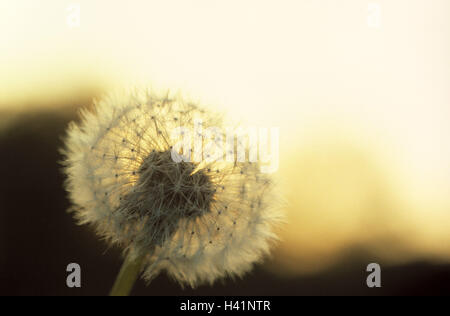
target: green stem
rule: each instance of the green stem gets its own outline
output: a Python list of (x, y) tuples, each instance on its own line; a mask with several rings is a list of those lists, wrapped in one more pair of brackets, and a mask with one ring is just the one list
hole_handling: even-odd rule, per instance
[(145, 256), (141, 256), (132, 261), (129, 256), (127, 256), (116, 279), (112, 289), (109, 296), (129, 296), (134, 284), (139, 276), (141, 269)]

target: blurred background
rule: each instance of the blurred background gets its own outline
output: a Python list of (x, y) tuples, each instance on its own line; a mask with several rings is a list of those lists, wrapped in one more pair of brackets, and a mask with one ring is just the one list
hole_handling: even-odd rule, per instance
[[(450, 294), (450, 78), (450, 3), (446, 0), (388, 0), (215, 1), (211, 0), (157, 1), (18, 0), (0, 2), (0, 295), (102, 295), (108, 293), (122, 262), (118, 249), (108, 249), (88, 227), (78, 227), (66, 211), (69, 205), (62, 186), (64, 179), (59, 166), (61, 140), (68, 122), (77, 118), (77, 110), (107, 92), (123, 87), (147, 85), (177, 91), (227, 113), (230, 118), (258, 127), (280, 127), (280, 167), (274, 176), (284, 200), (287, 223), (280, 232), (281, 241), (272, 256), (242, 280), (227, 280), (216, 285), (183, 290), (163, 274), (148, 288), (140, 280), (133, 293), (145, 295), (314, 295)], [(72, 262), (80, 263), (82, 270), (82, 289), (66, 288), (66, 265)], [(366, 285), (366, 266), (373, 261), (382, 266), (382, 289), (369, 289)]]

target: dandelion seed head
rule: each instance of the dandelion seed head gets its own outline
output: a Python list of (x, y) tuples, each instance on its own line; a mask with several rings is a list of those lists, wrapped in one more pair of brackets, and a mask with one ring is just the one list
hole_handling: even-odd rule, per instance
[[(277, 240), (272, 228), (282, 219), (274, 204), (272, 184), (267, 174), (261, 174), (258, 163), (227, 162), (223, 161), (175, 162), (171, 154), (173, 147), (178, 140), (173, 138), (172, 131), (179, 127), (193, 127), (200, 118), (204, 129), (211, 127), (220, 127), (224, 124), (219, 116), (177, 96), (159, 95), (149, 91), (133, 91), (105, 98), (95, 103), (94, 111), (82, 110), (80, 123), (72, 123), (69, 127), (63, 151), (65, 157), (66, 187), (73, 205), (73, 214), (80, 224), (91, 224), (100, 237), (123, 248), (125, 253), (134, 257), (145, 256), (144, 277), (150, 280), (163, 270), (182, 284), (187, 284), (193, 287), (204, 282), (213, 283), (216, 279), (228, 276), (241, 276), (246, 272), (268, 252), (272, 241)], [(203, 140), (209, 135), (200, 133)]]

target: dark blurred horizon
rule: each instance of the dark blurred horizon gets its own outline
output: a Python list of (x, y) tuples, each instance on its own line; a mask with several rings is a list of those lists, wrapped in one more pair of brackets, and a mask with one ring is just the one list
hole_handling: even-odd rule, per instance
[[(15, 119), (0, 130), (0, 289), (0, 295), (107, 295), (123, 260), (118, 249), (109, 249), (105, 243), (98, 240), (91, 228), (78, 226), (66, 211), (69, 206), (63, 186), (64, 177), (58, 163), (61, 159), (58, 149), (63, 145), (61, 139), (69, 121), (76, 118), (77, 108), (89, 102), (89, 97), (68, 102), (64, 107), (15, 112), (11, 110), (2, 110), (2, 115), (15, 115)], [(375, 257), (361, 246), (355, 245), (342, 252), (338, 261), (326, 269), (311, 274), (283, 276), (273, 271), (277, 258), (267, 260), (241, 279), (218, 282), (213, 286), (204, 285), (196, 289), (182, 288), (164, 274), (160, 275), (147, 288), (142, 280), (138, 282), (132, 294), (137, 295), (448, 295), (450, 291), (450, 264), (429, 263), (426, 259), (397, 265), (386, 263), (380, 258)], [(366, 265), (370, 262), (376, 262), (382, 265), (382, 289), (369, 289), (366, 285)], [(82, 286), (79, 290), (66, 288), (66, 266), (73, 262), (80, 264), (82, 271)]]

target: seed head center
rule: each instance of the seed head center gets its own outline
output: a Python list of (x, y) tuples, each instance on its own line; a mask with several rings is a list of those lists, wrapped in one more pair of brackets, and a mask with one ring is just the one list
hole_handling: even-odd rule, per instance
[(172, 219), (185, 217), (190, 218), (199, 216), (210, 211), (212, 201), (214, 194), (214, 187), (208, 175), (201, 170), (194, 172), (196, 167), (194, 163), (182, 161), (178, 163), (173, 160), (170, 151), (161, 152), (153, 151), (143, 162), (139, 170), (138, 186), (143, 193), (145, 193), (146, 207), (141, 210), (145, 216), (150, 212), (157, 212), (163, 216), (171, 217)]

